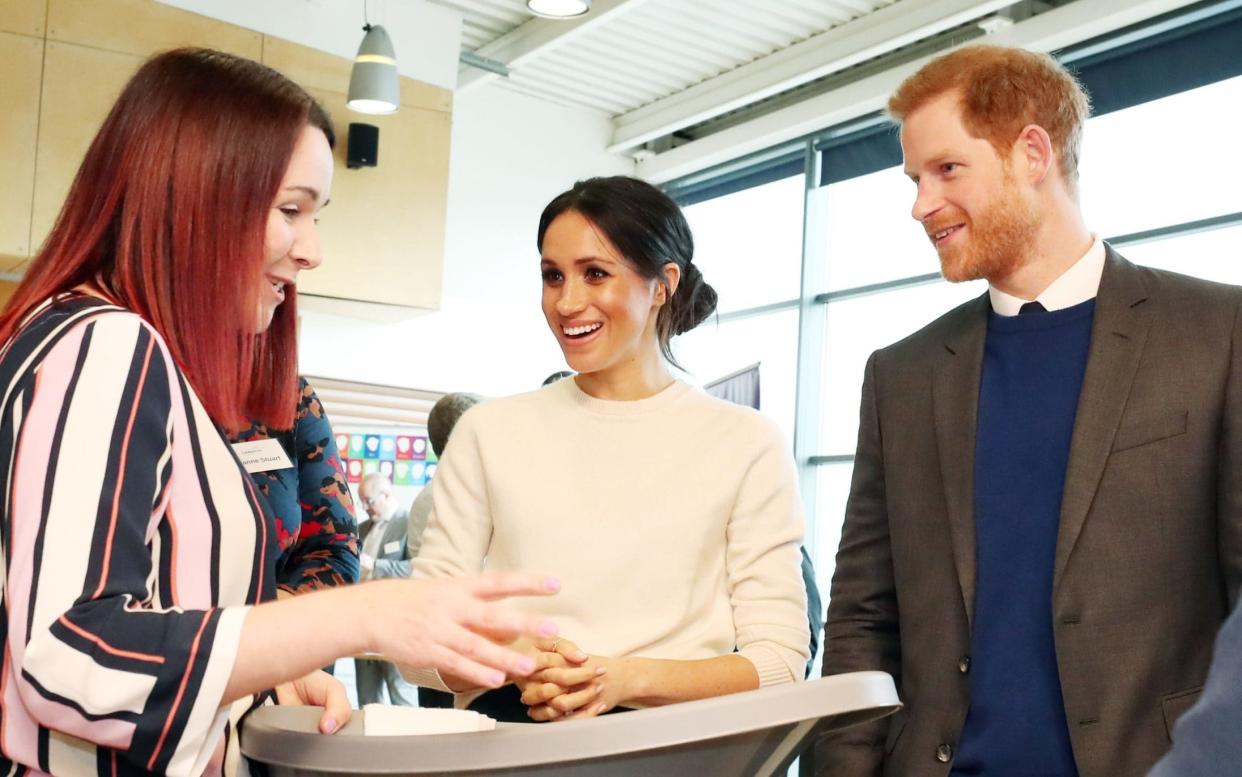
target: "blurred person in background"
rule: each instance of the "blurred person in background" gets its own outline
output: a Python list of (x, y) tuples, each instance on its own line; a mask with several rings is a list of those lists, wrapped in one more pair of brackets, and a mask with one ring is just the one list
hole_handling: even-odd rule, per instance
[[(386, 475), (377, 472), (365, 476), (359, 486), (359, 499), (370, 518), (361, 527), (361, 572), (363, 581), (390, 578), (409, 578), (411, 569), (410, 552), (407, 540), (408, 515), (399, 506), (394, 496), (392, 482)], [(417, 689), (405, 680), (395, 665), (382, 657), (355, 656), (355, 678), (359, 705), (384, 702), (386, 693), (388, 703), (395, 705), (415, 706), (417, 702)]]

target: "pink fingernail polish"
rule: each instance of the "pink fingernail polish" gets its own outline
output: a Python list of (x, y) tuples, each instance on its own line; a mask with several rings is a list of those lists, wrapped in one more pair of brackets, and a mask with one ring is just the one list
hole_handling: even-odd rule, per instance
[(550, 637), (557, 634), (559, 629), (555, 623), (548, 621), (540, 625), (538, 633), (542, 636)]
[(328, 734), (332, 734), (337, 730), (339, 725), (335, 719), (328, 718), (321, 725), (323, 733)]
[(535, 663), (533, 659), (527, 658), (522, 658), (519, 663), (519, 671), (525, 673), (529, 673), (533, 671), (535, 667)]
[(560, 581), (554, 577), (549, 577), (545, 579), (545, 589), (553, 593), (559, 591), (561, 587)]

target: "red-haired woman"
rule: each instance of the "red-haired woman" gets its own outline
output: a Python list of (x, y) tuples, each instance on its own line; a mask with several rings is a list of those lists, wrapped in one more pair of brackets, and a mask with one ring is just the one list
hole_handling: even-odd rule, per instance
[(527, 574), (444, 582), (383, 581), (274, 601), (276, 538), (260, 497), (223, 436), (251, 419), (288, 429), (295, 409), (295, 277), (321, 261), (315, 219), (330, 195), (333, 132), (328, 116), (301, 88), (263, 65), (209, 50), (177, 50), (148, 61), (127, 85), (89, 149), (56, 225), (0, 320), (0, 539), (5, 575), (0, 617), (5, 649), (0, 679), (0, 748), (6, 768), (54, 775), (155, 772), (190, 776), (237, 765), (229, 725), (274, 687), (281, 702), (325, 704), (320, 730), (333, 732), (349, 714), (339, 683), (315, 669), (342, 655), (375, 650), (408, 664), (435, 666), (498, 686), (507, 672), (530, 672), (531, 661), (493, 644), (506, 636), (555, 630), (551, 624), (489, 603), (510, 594), (548, 593), (557, 583)]

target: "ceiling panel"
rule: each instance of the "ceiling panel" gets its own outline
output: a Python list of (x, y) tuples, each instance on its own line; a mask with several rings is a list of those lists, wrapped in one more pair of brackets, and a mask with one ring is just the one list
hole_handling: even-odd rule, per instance
[[(503, 84), (521, 92), (616, 115), (628, 112), (768, 56), (814, 36), (898, 2), (915, 3), (919, 0), (618, 0), (595, 0), (596, 11), (606, 7), (610, 12), (605, 21), (535, 56), (511, 64), (511, 76)], [(535, 18), (526, 8), (524, 0), (433, 0), (463, 13), (463, 49), (475, 52), (513, 32), (517, 36), (539, 24), (547, 31), (562, 23)]]
[(498, 38), (522, 24), (535, 18), (527, 9), (524, 0), (432, 0), (435, 4), (455, 9), (463, 13), (463, 48), (473, 51)]

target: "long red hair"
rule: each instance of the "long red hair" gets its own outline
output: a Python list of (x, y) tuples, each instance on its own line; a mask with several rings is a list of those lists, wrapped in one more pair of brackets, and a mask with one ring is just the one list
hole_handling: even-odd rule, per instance
[(87, 152), (56, 223), (0, 318), (0, 343), (12, 337), (31, 309), (82, 284), (96, 284), (119, 304), (139, 314), (160, 333), (211, 417), (222, 427), (234, 431), (254, 420), (278, 429), (291, 427), (297, 399), (296, 293), (289, 288), (266, 333), (254, 334), (264, 262), (264, 243), (268, 214), (302, 128), (309, 123), (323, 130), (331, 146), (335, 138), (328, 115), (305, 90), (272, 69), (247, 59), (207, 49), (179, 49), (153, 57), (136, 72), (121, 94)]

